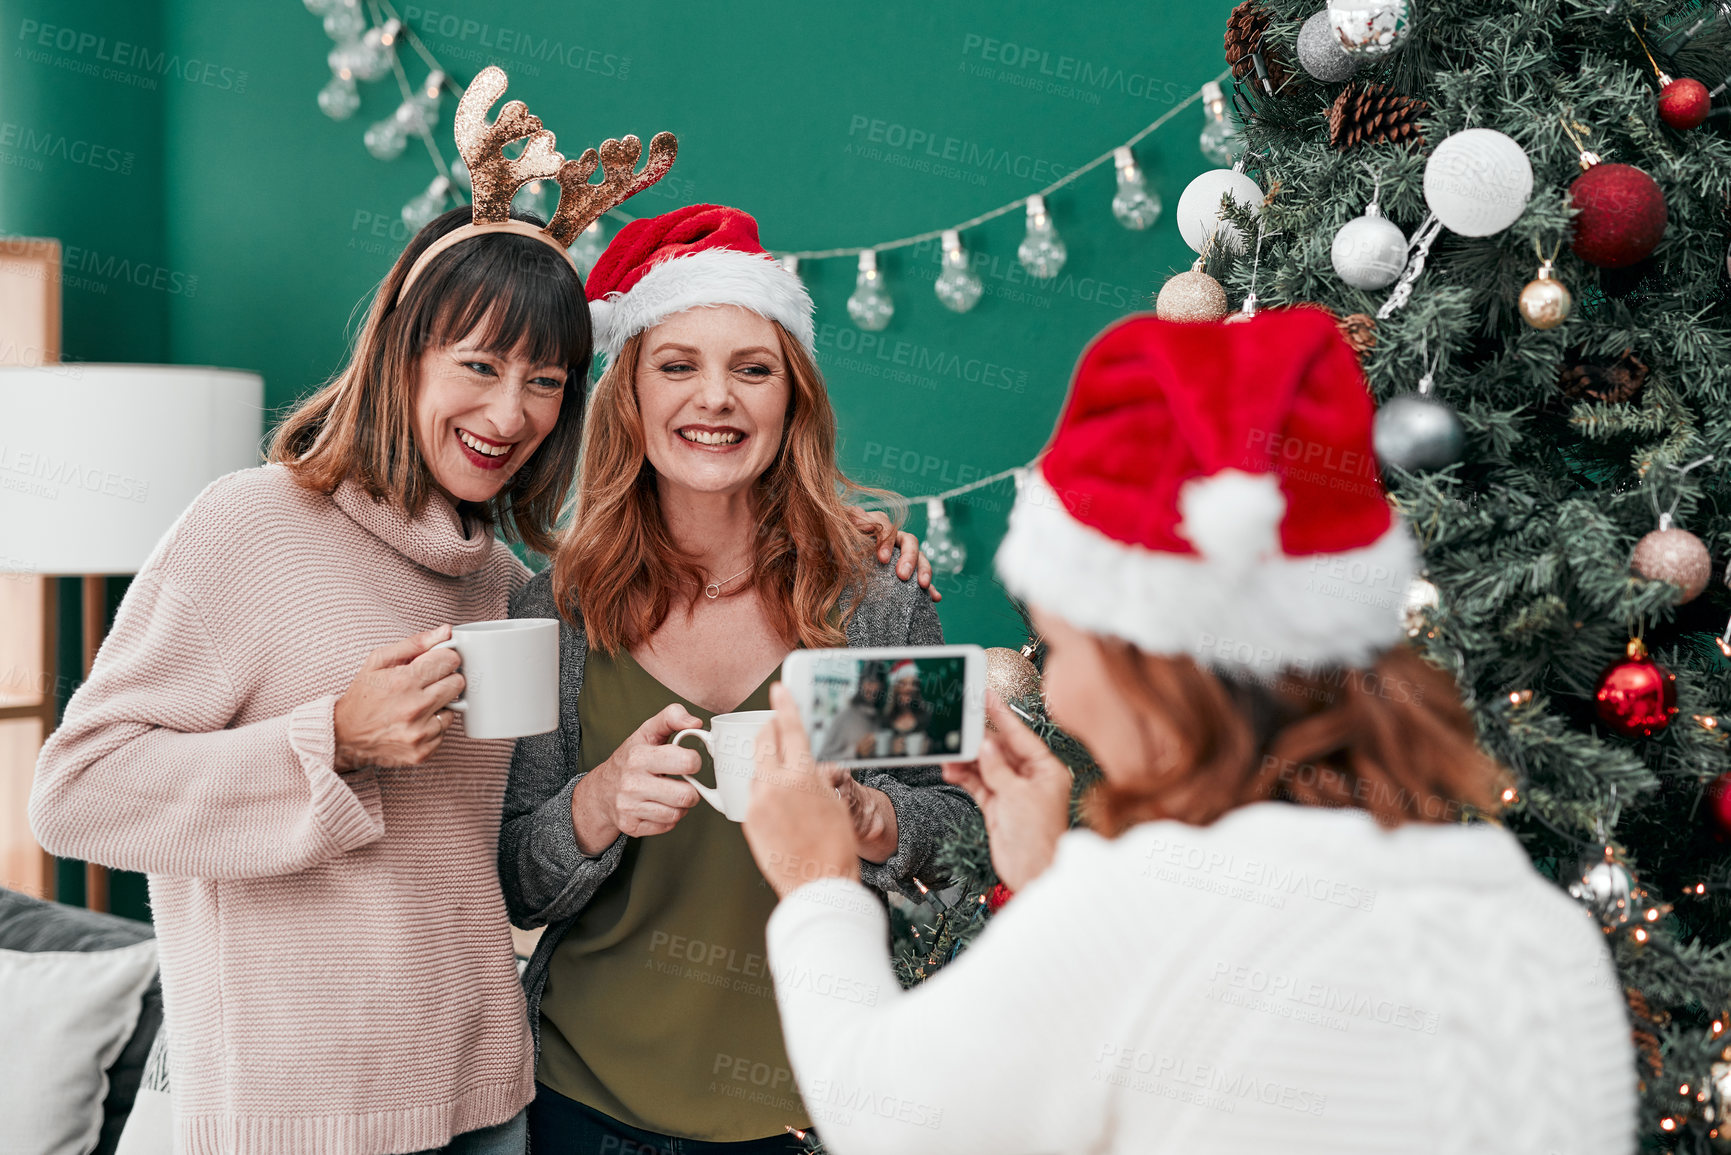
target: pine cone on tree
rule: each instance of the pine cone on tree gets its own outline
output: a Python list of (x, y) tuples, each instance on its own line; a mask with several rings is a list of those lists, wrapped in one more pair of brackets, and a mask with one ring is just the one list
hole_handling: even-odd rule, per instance
[(1267, 35), (1272, 15), (1255, 0), (1244, 0), (1230, 14), (1225, 35), (1225, 56), (1235, 78), (1241, 81), (1255, 76), (1253, 55), (1261, 54), (1270, 85), (1278, 92), (1291, 76), (1290, 67), (1273, 51)]
[(1633, 356), (1632, 349), (1626, 348), (1618, 359), (1610, 365), (1597, 365), (1573, 359), (1561, 372), (1560, 385), (1565, 395), (1572, 400), (1588, 399), (1608, 403), (1626, 402), (1634, 398), (1644, 386), (1649, 370), (1645, 364)]
[(1430, 111), (1426, 101), (1401, 95), (1379, 83), (1349, 84), (1335, 100), (1328, 113), (1329, 141), (1334, 148), (1344, 150), (1368, 143), (1390, 142), (1422, 147), (1426, 141), (1418, 120)]

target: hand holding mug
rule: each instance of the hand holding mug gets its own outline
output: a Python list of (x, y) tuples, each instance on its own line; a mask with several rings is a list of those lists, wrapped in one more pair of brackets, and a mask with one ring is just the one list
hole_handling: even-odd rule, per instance
[(985, 820), (993, 865), (1001, 881), (1012, 890), (1020, 890), (1050, 866), (1059, 837), (1068, 829), (1072, 772), (994, 693), (987, 692), (986, 709), (991, 730), (981, 744), (977, 763), (946, 763), (943, 768), (944, 781), (965, 788), (977, 803)]
[(423, 764), (439, 748), (453, 716), (445, 708), (464, 691), (464, 678), (457, 672), (461, 659), (452, 651), (436, 647), (450, 636), (450, 627), (441, 626), (371, 651), (333, 710), (336, 770), (347, 771), (365, 766), (400, 767)]
[(669, 738), (680, 730), (701, 725), (701, 721), (679, 704), (671, 704), (642, 724), (611, 756), (578, 782), (573, 794), (573, 818), (579, 849), (592, 857), (601, 854), (621, 833), (637, 838), (670, 831), (700, 798), (688, 777), (700, 770), (701, 760), (696, 751), (667, 743)]

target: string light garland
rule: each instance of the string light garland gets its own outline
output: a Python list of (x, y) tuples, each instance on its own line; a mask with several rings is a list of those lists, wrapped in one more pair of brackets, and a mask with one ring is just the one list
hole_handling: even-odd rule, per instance
[[(895, 307), (876, 254), (942, 240), (945, 272), (934, 286), (941, 302), (955, 312), (967, 312), (978, 299), (978, 278), (969, 271), (961, 234), (1021, 209), (1027, 213), (1027, 233), (1017, 252), (1021, 263), (1037, 279), (1056, 277), (1068, 256), (1045, 200), (1109, 161), (1115, 164), (1119, 179), (1111, 205), (1114, 218), (1127, 230), (1147, 230), (1163, 210), (1136, 163), (1134, 147), (1198, 102), (1204, 102), (1206, 125), (1200, 141), (1210, 158), (1237, 139), (1236, 127), (1225, 116), (1220, 84), (1231, 74), (1228, 68), (1129, 138), (1043, 188), (955, 224), (874, 244), (785, 252), (780, 257), (793, 270), (801, 262), (855, 257), (860, 267), (847, 311), (861, 329), (881, 330), (891, 322)], [(338, 43), (327, 58), (333, 76), (318, 95), (319, 108), (334, 120), (347, 120), (361, 104), (357, 83), (381, 80), (388, 71), (396, 78), (402, 101), (392, 115), (369, 126), (364, 135), (367, 150), (383, 161), (398, 158), (410, 137), (420, 137), (437, 171), (436, 177), (401, 209), (405, 225), (416, 232), (450, 204), (463, 204), (467, 181), (462, 162), (447, 163), (434, 138), (444, 91), (460, 97), (463, 90), (388, 0), (302, 0), (309, 12), (322, 18), (326, 32)], [(581, 268), (588, 269), (607, 244), (599, 220), (574, 242), (571, 249)], [(409, 82), (399, 52), (406, 43), (429, 69), (419, 88)], [(548, 190), (530, 184), (519, 195), (519, 204), (546, 215)], [(624, 224), (636, 218), (615, 209), (607, 215)]]

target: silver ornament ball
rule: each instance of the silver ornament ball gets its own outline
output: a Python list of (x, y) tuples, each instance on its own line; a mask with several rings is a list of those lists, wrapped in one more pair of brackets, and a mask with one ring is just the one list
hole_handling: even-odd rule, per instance
[(1381, 407), (1376, 416), (1373, 436), (1375, 452), (1384, 465), (1397, 467), (1413, 473), (1444, 468), (1461, 460), (1465, 450), (1465, 430), (1451, 406), (1433, 398), (1414, 393), (1398, 395)]
[(1363, 58), (1376, 58), (1386, 55), (1402, 45), (1410, 28), (1406, 0), (1331, 0), (1327, 10), (1331, 27), (1344, 51), (1353, 56)]
[(1300, 64), (1309, 75), (1320, 82), (1333, 83), (1350, 79), (1357, 71), (1361, 60), (1346, 51), (1333, 27), (1328, 9), (1324, 9), (1311, 16), (1301, 28), (1297, 42), (1297, 55)]
[(1405, 595), (1402, 611), (1402, 621), (1409, 637), (1416, 637), (1428, 627), (1428, 612), (1440, 606), (1440, 593), (1437, 587), (1427, 579), (1415, 577), (1410, 584)]
[(1210, 322), (1222, 320), (1228, 310), (1228, 300), (1222, 285), (1207, 273), (1193, 270), (1177, 274), (1169, 279), (1160, 291), (1156, 303), (1156, 315), (1163, 320), (1181, 322)]
[(1702, 593), (1711, 579), (1713, 568), (1709, 551), (1697, 536), (1684, 529), (1670, 528), (1649, 533), (1638, 543), (1631, 560), (1633, 570), (1643, 578), (1669, 582), (1680, 587), (1679, 605), (1691, 601)]
[(1630, 920), (1634, 912), (1634, 880), (1627, 868), (1606, 854), (1589, 856), (1583, 863), (1577, 879), (1569, 885), (1568, 892), (1595, 913), (1603, 921), (1612, 925), (1619, 925)]
[(1349, 286), (1363, 290), (1378, 290), (1394, 284), (1406, 266), (1408, 243), (1403, 232), (1371, 205), (1365, 214), (1348, 222), (1335, 236), (1332, 249), (1332, 261), (1337, 275)]

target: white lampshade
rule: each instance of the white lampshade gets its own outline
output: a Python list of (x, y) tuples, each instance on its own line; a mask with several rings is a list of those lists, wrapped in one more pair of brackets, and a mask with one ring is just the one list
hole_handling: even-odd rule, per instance
[(206, 367), (69, 363), (27, 367), (0, 367), (0, 570), (52, 574), (119, 574), (136, 573), (166, 530), (208, 483), (224, 474), (259, 464), (264, 410), (262, 377), (252, 373)]

